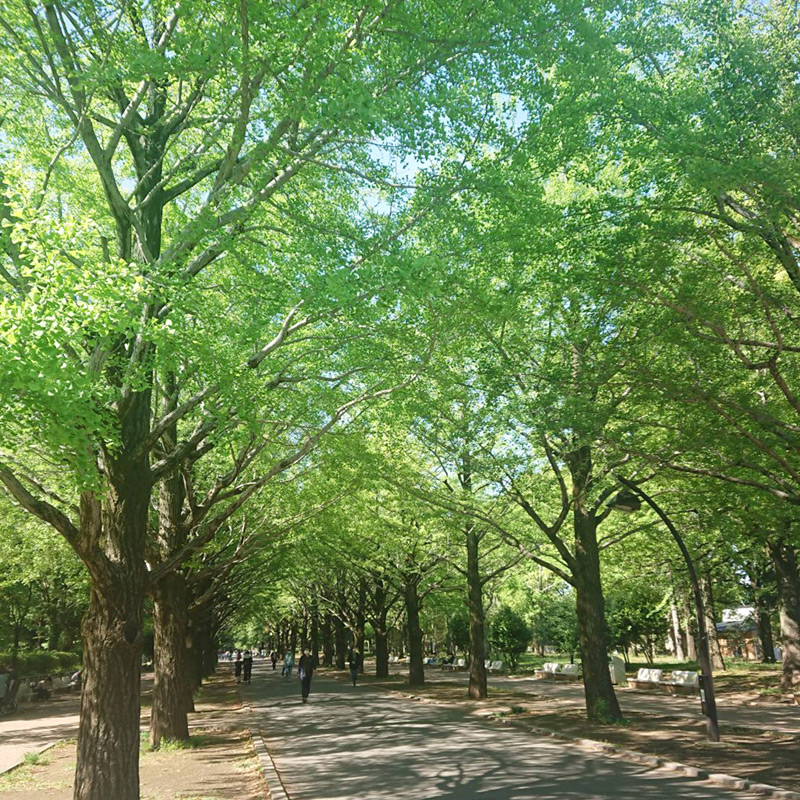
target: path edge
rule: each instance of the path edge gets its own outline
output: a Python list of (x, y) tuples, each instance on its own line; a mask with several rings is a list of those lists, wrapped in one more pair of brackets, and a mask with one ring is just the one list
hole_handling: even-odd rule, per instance
[[(26, 752), (19, 761), (7, 767), (0, 770), (0, 775), (4, 775), (24, 765)], [(48, 744), (36, 750), (27, 751), (39, 755), (40, 755), (53, 748), (64, 740), (58, 740)]]
[(252, 744), (260, 762), (262, 772), (266, 782), (270, 800), (290, 800), (282, 780), (278, 772), (271, 754), (268, 749), (264, 738), (259, 730), (249, 730)]
[[(704, 769), (610, 744), (599, 740), (582, 738), (531, 725), (519, 720), (493, 715), (483, 717), (494, 722), (544, 736), (570, 742), (610, 756), (614, 756), (634, 763), (677, 772), (687, 777), (708, 781), (714, 784), (731, 790), (746, 791), (762, 797), (774, 798), (776, 800), (800, 800), (800, 793), (780, 787), (762, 783), (752, 782), (747, 779), (722, 773), (710, 773)], [(405, 698), (433, 705), (454, 705), (397, 690), (388, 690)]]

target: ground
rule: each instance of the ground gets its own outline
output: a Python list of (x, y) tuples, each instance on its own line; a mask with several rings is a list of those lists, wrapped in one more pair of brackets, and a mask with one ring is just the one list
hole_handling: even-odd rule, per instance
[[(267, 789), (251, 744), (247, 726), (243, 724), (241, 704), (229, 680), (223, 678), (205, 686), (196, 704), (197, 712), (191, 715), (191, 746), (187, 748), (168, 747), (158, 751), (151, 751), (147, 742), (147, 708), (143, 717), (142, 752), (140, 763), (141, 796), (143, 800), (263, 800), (267, 795)], [(61, 742), (37, 757), (31, 753), (23, 766), (0, 776), (0, 800), (29, 800), (47, 793), (47, 800), (71, 800), (73, 775), (75, 767), (75, 744), (74, 739)], [(69, 700), (61, 704), (69, 708)]]
[[(257, 663), (252, 686), (235, 687), (224, 663), (219, 676), (202, 689), (191, 722), (194, 748), (153, 753), (142, 748), (142, 796), (148, 800), (254, 800), (268, 797), (246, 731), (262, 736), (292, 800), (389, 800), (436, 798), (443, 800), (521, 800), (546, 798), (637, 800), (699, 800), (750, 796), (586, 749), (580, 745), (524, 729), (532, 727), (613, 743), (625, 748), (800, 791), (800, 709), (777, 702), (775, 697), (761, 694), (759, 685), (720, 694), (721, 744), (708, 744), (697, 698), (618, 690), (627, 721), (621, 726), (591, 726), (584, 720), (582, 686), (541, 680), (525, 676), (491, 676), (488, 701), (468, 701), (465, 674), (428, 669), (426, 688), (411, 691), (399, 668), (385, 681), (366, 676), (353, 688), (344, 673), (321, 670), (314, 679), (310, 704), (300, 703), (298, 680), (285, 681), (265, 664)], [(75, 697), (25, 708), (23, 717), (0, 722), (0, 767), (10, 753), (31, 752), (55, 738), (64, 738), (77, 723)], [(0, 779), (0, 800), (28, 798), (47, 792), (48, 800), (69, 800), (75, 746), (68, 742), (48, 751), (38, 764), (28, 764)], [(142, 721), (145, 745), (148, 709), (145, 704)]]

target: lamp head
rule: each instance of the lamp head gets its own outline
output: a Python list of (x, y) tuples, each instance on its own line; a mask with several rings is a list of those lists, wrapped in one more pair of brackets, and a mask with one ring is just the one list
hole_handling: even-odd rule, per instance
[(627, 491), (623, 491), (619, 493), (607, 504), (609, 508), (626, 513), (631, 513), (641, 509), (641, 502), (639, 497), (631, 492)]

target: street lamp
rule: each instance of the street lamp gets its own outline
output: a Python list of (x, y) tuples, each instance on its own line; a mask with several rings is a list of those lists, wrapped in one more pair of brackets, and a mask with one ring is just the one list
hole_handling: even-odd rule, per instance
[(611, 509), (629, 513), (639, 510), (641, 506), (640, 497), (650, 506), (664, 523), (677, 543), (687, 565), (694, 594), (698, 631), (699, 645), (698, 652), (701, 669), (700, 681), (702, 714), (706, 716), (708, 740), (715, 742), (720, 742), (719, 727), (704, 602), (700, 585), (691, 556), (682, 537), (672, 522), (654, 500), (633, 482), (617, 476), (617, 480), (628, 490), (619, 493), (607, 506)]

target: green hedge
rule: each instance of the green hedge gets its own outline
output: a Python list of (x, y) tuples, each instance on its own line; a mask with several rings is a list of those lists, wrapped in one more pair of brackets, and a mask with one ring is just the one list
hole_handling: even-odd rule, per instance
[[(17, 661), (18, 665), (17, 672), (19, 676), (60, 675), (70, 674), (81, 667), (81, 653), (41, 650), (36, 651), (19, 651)], [(0, 651), (0, 667), (7, 670), (11, 663), (11, 653), (7, 651)]]

